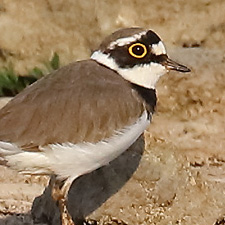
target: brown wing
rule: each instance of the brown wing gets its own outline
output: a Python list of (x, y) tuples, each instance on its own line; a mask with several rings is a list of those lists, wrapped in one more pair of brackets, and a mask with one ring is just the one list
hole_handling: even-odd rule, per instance
[(0, 140), (12, 142), (31, 151), (37, 146), (52, 143), (62, 143), (69, 142), (73, 143), (86, 142), (96, 142), (111, 136), (115, 131), (135, 122), (142, 113), (144, 107), (134, 90), (131, 89), (130, 84), (116, 73), (101, 65), (92, 60), (87, 60), (74, 63), (60, 69), (38, 81), (19, 94), (3, 108), (0, 111)]

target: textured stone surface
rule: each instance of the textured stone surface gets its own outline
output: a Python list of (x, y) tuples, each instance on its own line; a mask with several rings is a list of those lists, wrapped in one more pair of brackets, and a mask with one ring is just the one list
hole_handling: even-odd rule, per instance
[[(187, 225), (193, 224), (204, 225), (221, 224), (224, 220), (225, 208), (224, 184), (225, 180), (224, 171), (225, 126), (224, 122), (225, 92), (224, 18), (225, 2), (221, 0), (215, 1), (204, 0), (196, 1), (175, 1), (124, 1), (120, 0), (112, 1), (74, 1), (46, 0), (34, 1), (19, 0), (8, 1), (0, 1), (0, 54), (2, 66), (11, 61), (15, 65), (15, 69), (23, 74), (35, 66), (39, 66), (56, 51), (60, 55), (63, 64), (79, 59), (86, 58), (89, 54), (99, 43), (103, 37), (120, 27), (137, 25), (152, 28), (162, 37), (168, 47), (168, 51), (171, 57), (192, 68), (192, 73), (188, 74), (171, 73), (161, 79), (157, 87), (159, 100), (157, 112), (154, 116), (153, 121), (145, 135), (146, 147), (137, 170), (131, 177), (131, 174), (138, 164), (140, 152), (135, 162), (125, 159), (126, 164), (122, 164), (123, 157), (113, 162), (114, 168), (109, 166), (78, 179), (70, 193), (70, 200), (69, 209), (76, 218), (84, 216), (96, 220), (100, 224), (113, 224), (112, 220), (121, 221), (128, 225), (141, 224), (172, 225), (176, 224)], [(41, 195), (49, 179), (46, 178), (23, 176), (2, 167), (0, 167), (0, 225), (29, 225), (33, 224), (29, 210), (36, 196)], [(54, 219), (52, 224), (57, 224), (59, 220), (58, 210), (49, 198), (48, 188), (44, 195), (36, 199), (32, 210), (35, 220), (43, 223), (50, 219)]]
[(132, 0), (110, 0), (106, 1), (98, 0), (93, 1), (73, 0), (61, 1), (63, 0), (40, 0), (36, 1), (18, 0), (2, 0), (0, 3), (0, 54), (0, 62), (5, 65), (6, 62), (12, 61), (15, 66), (16, 71), (23, 74), (37, 66), (44, 68), (43, 63), (52, 57), (53, 52), (57, 52), (61, 58), (62, 64), (66, 64), (72, 61), (85, 58), (90, 55), (91, 50), (96, 48), (102, 38), (121, 27), (139, 26), (153, 29), (158, 33), (168, 45), (177, 46), (202, 46), (212, 48), (219, 48), (223, 45), (224, 39), (224, 25), (225, 3), (223, 0), (192, 0), (188, 2), (184, 0), (176, 1), (156, 1), (142, 0), (138, 1)]

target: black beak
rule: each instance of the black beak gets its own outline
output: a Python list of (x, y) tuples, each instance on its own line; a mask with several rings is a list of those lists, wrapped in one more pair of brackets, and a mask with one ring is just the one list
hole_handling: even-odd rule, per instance
[(185, 73), (186, 72), (190, 72), (191, 70), (187, 67), (178, 63), (174, 61), (169, 58), (167, 58), (163, 63), (167, 69), (168, 70), (174, 70)]

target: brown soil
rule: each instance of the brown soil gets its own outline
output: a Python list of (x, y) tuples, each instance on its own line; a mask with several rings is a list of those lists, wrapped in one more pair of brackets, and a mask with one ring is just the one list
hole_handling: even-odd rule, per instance
[[(159, 33), (168, 47), (168, 51), (171, 57), (190, 67), (193, 71), (189, 74), (171, 73), (161, 79), (158, 85), (158, 108), (151, 125), (145, 134), (146, 148), (139, 167), (133, 176), (120, 191), (107, 200), (102, 206), (88, 217), (106, 224), (114, 218), (117, 222), (121, 220), (126, 224), (189, 225), (193, 224), (200, 225), (224, 224), (225, 206), (224, 186), (225, 178), (225, 156), (224, 152), (225, 144), (225, 122), (224, 117), (225, 97), (225, 54), (224, 50), (225, 30), (225, 4), (224, 0), (177, 1), (117, 0), (103, 1), (99, 0), (93, 1), (78, 1), (42, 0), (37, 1), (15, 0), (11, 1), (3, 0), (0, 4), (0, 60), (2, 65), (12, 62), (17, 72), (24, 74), (35, 66), (43, 67), (43, 62), (48, 60), (54, 52), (58, 52), (63, 64), (79, 59), (87, 58), (90, 53), (99, 43), (102, 38), (119, 27), (140, 26), (151, 28)], [(48, 178), (22, 176), (4, 167), (0, 167), (0, 225), (8, 225), (33, 224), (29, 211), (35, 197), (42, 193), (47, 182)]]

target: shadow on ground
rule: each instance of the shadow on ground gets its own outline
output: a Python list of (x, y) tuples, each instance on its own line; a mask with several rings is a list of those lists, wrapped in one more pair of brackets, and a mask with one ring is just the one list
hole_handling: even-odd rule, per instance
[[(75, 180), (69, 192), (69, 203), (68, 207), (69, 211), (77, 225), (83, 224), (84, 218), (86, 217), (98, 208), (109, 198), (114, 194), (130, 179), (132, 175), (136, 170), (139, 164), (144, 148), (144, 142), (142, 136), (137, 142), (133, 144), (130, 149), (113, 161), (108, 165), (101, 168), (91, 173), (85, 175)], [(35, 199), (32, 209), (32, 215), (34, 219), (35, 223), (45, 223), (57, 225), (60, 225), (60, 217), (59, 210), (54, 202), (51, 197), (51, 192), (50, 187), (47, 187), (43, 194)]]

